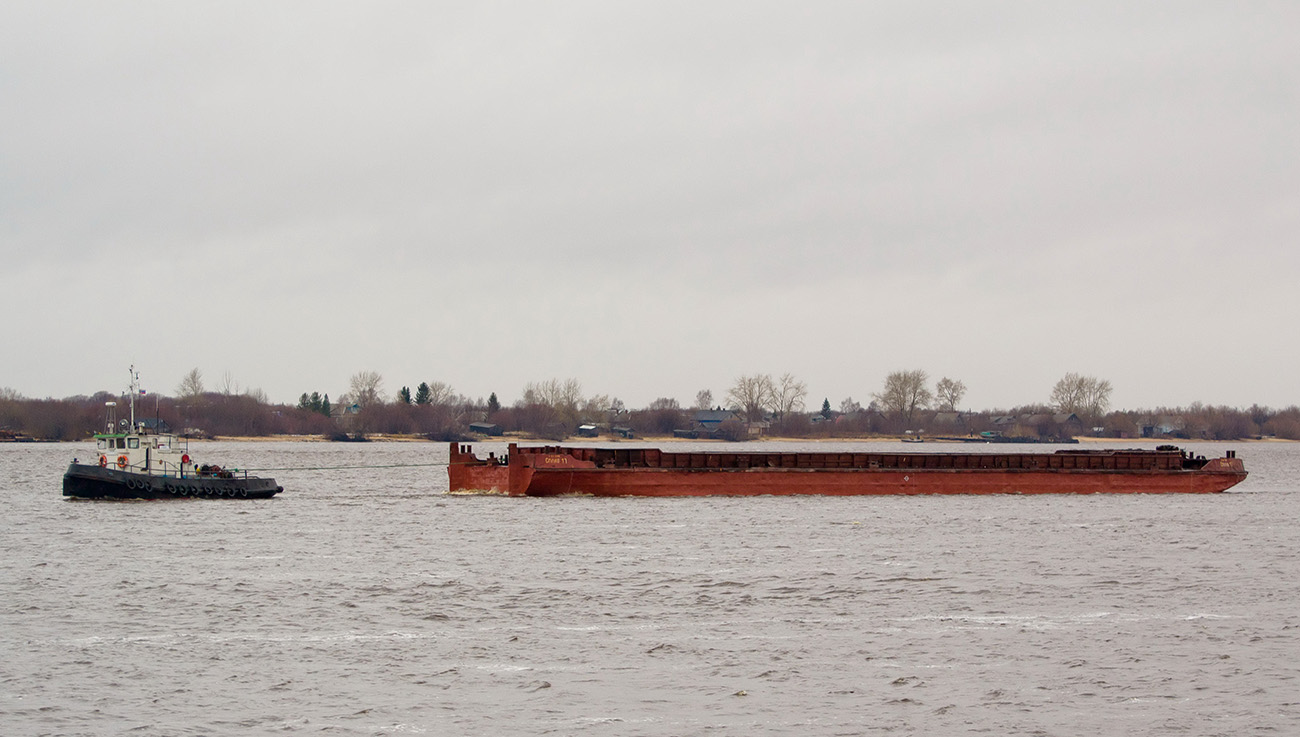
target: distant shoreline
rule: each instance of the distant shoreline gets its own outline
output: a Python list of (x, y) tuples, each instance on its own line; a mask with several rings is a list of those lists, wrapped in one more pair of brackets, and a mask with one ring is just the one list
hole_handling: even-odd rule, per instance
[[(718, 439), (696, 439), (659, 435), (651, 435), (628, 438), (604, 436), (593, 438), (572, 437), (560, 440), (530, 436), (512, 436), (478, 437), (460, 442), (468, 444), (517, 442), (535, 444), (592, 443), (597, 442), (614, 444), (631, 443), (721, 443), (734, 442)], [(1097, 444), (1118, 444), (1136, 442), (1161, 442), (1173, 445), (1211, 443), (1293, 443), (1298, 441), (1282, 438), (1248, 438), (1228, 440), (1168, 438), (1129, 438), (1081, 436), (1074, 439), (1080, 443)], [(736, 442), (747, 443), (862, 443), (901, 442), (902, 438), (893, 434), (867, 437), (826, 437), (808, 438), (775, 436)], [(189, 442), (338, 442), (321, 435), (272, 435), (268, 436), (220, 436), (202, 439), (192, 438)], [(367, 438), (366, 442), (416, 443), (440, 443), (451, 442), (429, 440), (420, 435), (376, 434)], [(924, 443), (942, 445), (977, 445), (982, 441), (926, 439)], [(1060, 443), (1026, 443), (1033, 445), (1052, 445)], [(985, 442), (990, 445), (1014, 444)]]

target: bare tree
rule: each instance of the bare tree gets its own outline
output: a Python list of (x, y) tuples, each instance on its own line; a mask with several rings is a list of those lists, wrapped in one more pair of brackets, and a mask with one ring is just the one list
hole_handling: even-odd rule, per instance
[(354, 403), (362, 407), (382, 404), (383, 382), (382, 376), (378, 372), (372, 371), (362, 371), (353, 375), (350, 380), (349, 398)]
[(887, 376), (882, 392), (872, 395), (886, 411), (898, 414), (906, 423), (910, 424), (916, 410), (928, 407), (934, 397), (928, 388), (928, 374), (922, 370), (892, 372)]
[(754, 422), (762, 420), (764, 411), (772, 406), (775, 389), (771, 376), (766, 374), (754, 374), (756, 375), (738, 377), (734, 385), (728, 392), (726, 400), (729, 406), (734, 407), (742, 413), (748, 422)]
[(1112, 387), (1109, 381), (1070, 372), (1055, 384), (1051, 396), (1051, 403), (1060, 413), (1074, 413), (1090, 416), (1099, 416), (1107, 410)]
[(846, 397), (840, 404), (840, 412), (843, 414), (852, 414), (856, 412), (860, 412), (862, 409), (861, 405), (850, 397)]
[(227, 370), (222, 375), (221, 383), (218, 388), (219, 393), (228, 396), (232, 396), (239, 393), (239, 386), (237, 381), (235, 380), (231, 371)]
[(798, 381), (792, 374), (786, 373), (773, 385), (771, 408), (779, 418), (789, 414), (803, 411), (805, 407), (804, 401), (807, 395), (806, 385), (802, 381)]
[(190, 398), (197, 397), (203, 394), (205, 390), (202, 378), (202, 372), (197, 367), (190, 370), (181, 380), (176, 389), (178, 396), (185, 398)]
[(941, 407), (950, 412), (955, 411), (966, 392), (966, 387), (962, 381), (954, 381), (944, 376), (936, 385), (936, 397)]
[(1083, 401), (1083, 384), (1086, 379), (1081, 375), (1073, 373), (1068, 373), (1053, 386), (1050, 402), (1058, 412), (1077, 412), (1081, 409)]
[(445, 382), (436, 381), (427, 383), (427, 399), (426, 404), (441, 406), (454, 404), (460, 399), (451, 386)]
[(1108, 380), (1094, 378), (1090, 385), (1086, 398), (1085, 414), (1095, 417), (1101, 416), (1109, 409), (1112, 386)]
[(685, 415), (678, 401), (673, 398), (662, 397), (656, 399), (649, 404), (644, 411), (630, 413), (643, 430), (655, 433), (670, 434), (676, 429), (683, 426)]
[(561, 381), (556, 378), (540, 382), (530, 382), (524, 386), (524, 404), (539, 404), (558, 409), (576, 410), (583, 400), (581, 384), (577, 379), (569, 379)]
[(713, 408), (714, 401), (712, 392), (708, 389), (703, 389), (697, 392), (695, 403), (692, 409), (703, 410), (709, 410)]
[(581, 412), (582, 418), (589, 421), (595, 419), (605, 420), (607, 416), (613, 413), (613, 404), (614, 400), (607, 394), (599, 394), (583, 400), (581, 408)]
[(672, 410), (681, 410), (679, 402), (673, 398), (662, 397), (654, 400), (646, 407), (647, 411)]
[(552, 432), (560, 438), (574, 428), (580, 418), (580, 410), (584, 405), (581, 383), (576, 379), (561, 380), (554, 378), (549, 380), (538, 382), (530, 382), (524, 386), (523, 398), (516, 406), (524, 408), (544, 409), (540, 414), (535, 413), (533, 431)]

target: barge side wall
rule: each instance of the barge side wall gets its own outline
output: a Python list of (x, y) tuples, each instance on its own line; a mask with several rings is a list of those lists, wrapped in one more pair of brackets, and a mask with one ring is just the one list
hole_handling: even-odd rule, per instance
[(1164, 493), (1218, 493), (1242, 481), (1244, 474), (1173, 471), (1135, 472), (1099, 471), (987, 471), (873, 470), (847, 471), (779, 469), (735, 470), (626, 469), (572, 469), (536, 469), (523, 493), (530, 496), (581, 494), (599, 496), (894, 495), (951, 494), (1041, 494)]

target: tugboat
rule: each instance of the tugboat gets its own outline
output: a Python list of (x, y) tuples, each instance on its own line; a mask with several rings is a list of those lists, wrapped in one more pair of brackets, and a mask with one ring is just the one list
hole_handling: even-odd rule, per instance
[(74, 459), (63, 476), (63, 495), (68, 497), (100, 499), (171, 499), (175, 498), (266, 499), (284, 490), (273, 479), (250, 476), (247, 472), (194, 462), (189, 454), (186, 440), (135, 421), (135, 397), (139, 394), (138, 375), (132, 365), (129, 397), (130, 419), (116, 420), (116, 402), (105, 403), (108, 409), (107, 432), (94, 434), (98, 455), (93, 463), (84, 464)]

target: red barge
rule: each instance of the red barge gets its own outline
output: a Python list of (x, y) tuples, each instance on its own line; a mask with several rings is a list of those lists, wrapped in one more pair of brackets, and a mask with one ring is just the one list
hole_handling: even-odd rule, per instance
[(1223, 491), (1246, 479), (1244, 464), (1232, 450), (1220, 458), (1205, 459), (1168, 445), (1152, 450), (1061, 450), (1038, 453), (993, 453), (666, 451), (653, 448), (599, 448), (509, 445), (505, 457), (478, 458), (469, 445), (451, 443), (448, 471), (451, 491), (487, 491), (516, 496), (552, 496), (569, 494), (599, 496), (660, 496), (853, 495), (1101, 493), (1210, 493)]

